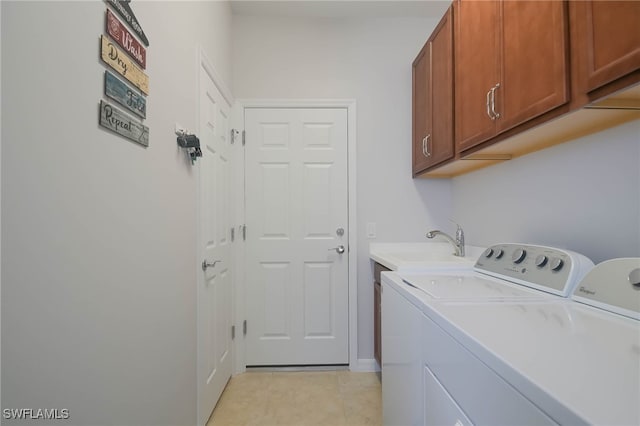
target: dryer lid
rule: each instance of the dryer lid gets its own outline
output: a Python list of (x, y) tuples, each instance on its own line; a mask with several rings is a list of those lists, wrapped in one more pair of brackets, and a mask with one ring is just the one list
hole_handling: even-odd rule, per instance
[(603, 262), (594, 267), (575, 288), (571, 299), (579, 302), (640, 320), (640, 258), (619, 258)]

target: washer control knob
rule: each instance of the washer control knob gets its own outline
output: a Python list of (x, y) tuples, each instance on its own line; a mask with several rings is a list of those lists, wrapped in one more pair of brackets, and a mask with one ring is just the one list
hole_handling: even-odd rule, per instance
[(493, 255), (494, 251), (492, 248), (488, 248), (484, 253), (484, 255), (486, 258), (490, 258)]
[(526, 255), (526, 250), (519, 248), (514, 251), (512, 255), (512, 259), (514, 263), (518, 264), (522, 262), (525, 259)]
[(498, 259), (502, 258), (504, 251), (501, 249), (496, 249), (495, 254), (495, 258)]
[(544, 255), (540, 255), (536, 257), (535, 262), (535, 263), (537, 267), (541, 268), (546, 265), (548, 260), (547, 256)]
[(637, 268), (630, 272), (628, 279), (632, 286), (636, 288), (636, 289), (640, 288), (640, 268)]
[(564, 265), (564, 261), (561, 259), (556, 257), (551, 260), (550, 265), (551, 270), (556, 271), (557, 271), (561, 270)]

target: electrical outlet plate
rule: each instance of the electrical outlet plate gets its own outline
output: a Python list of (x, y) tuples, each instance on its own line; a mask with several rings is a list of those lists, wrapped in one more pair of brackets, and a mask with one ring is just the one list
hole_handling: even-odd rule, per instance
[(367, 238), (374, 239), (372, 238), (376, 238), (376, 223), (372, 222), (370, 222), (366, 224), (366, 230)]

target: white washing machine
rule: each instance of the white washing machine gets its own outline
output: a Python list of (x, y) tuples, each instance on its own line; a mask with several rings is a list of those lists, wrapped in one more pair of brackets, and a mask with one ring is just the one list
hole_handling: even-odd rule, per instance
[[(622, 259), (605, 262), (592, 269), (583, 257), (568, 253), (563, 259), (557, 249), (507, 244), (492, 247), (477, 261), (475, 274), (466, 273), (405, 276), (387, 274), (383, 279), (383, 360), (389, 351), (394, 355), (383, 368), (383, 415), (385, 424), (465, 425), (470, 424), (512, 425), (565, 424), (639, 425), (640, 418), (640, 258)], [(404, 343), (404, 350), (384, 347), (398, 342)], [(389, 321), (385, 340), (385, 322)], [(390, 311), (385, 311), (385, 299)], [(562, 297), (573, 293), (570, 299)]]
[[(382, 341), (383, 363), (382, 367), (383, 419), (386, 425), (419, 425), (425, 423), (424, 398), (429, 374), (423, 373), (425, 350), (423, 339), (425, 325), (429, 320), (424, 313), (432, 313), (429, 305), (447, 302), (502, 303), (529, 300), (547, 301), (561, 299), (569, 294), (584, 275), (593, 267), (593, 263), (584, 256), (570, 251), (542, 246), (509, 243), (495, 245), (489, 248), (478, 258), (473, 271), (424, 272), (415, 274), (384, 273), (382, 277)], [(506, 416), (506, 422), (518, 417)]]
[[(424, 365), (431, 373), (431, 392), (425, 393), (425, 424), (540, 424), (548, 421), (553, 424), (640, 425), (640, 258), (613, 259), (598, 265), (578, 284), (570, 300), (518, 301), (503, 303), (442, 302), (429, 304), (425, 312), (428, 319), (423, 329)], [(514, 411), (511, 399), (517, 400), (518, 409)], [(446, 407), (442, 403), (443, 398), (449, 403)], [(545, 414), (539, 418), (533, 415)]]

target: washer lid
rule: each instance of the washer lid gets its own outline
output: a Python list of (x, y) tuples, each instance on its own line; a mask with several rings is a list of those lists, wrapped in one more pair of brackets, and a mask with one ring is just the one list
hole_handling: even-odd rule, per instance
[(458, 341), (560, 424), (576, 424), (575, 414), (589, 424), (612, 425), (640, 424), (640, 328), (638, 321), (568, 300), (553, 298), (551, 302), (523, 301), (508, 303), (445, 301), (430, 303), (431, 312), (426, 314)]
[(445, 274), (435, 275), (402, 275), (403, 281), (407, 284), (421, 291), (434, 299), (480, 300), (496, 300), (545, 299), (555, 297), (548, 294), (502, 280), (471, 273), (467, 274), (449, 275)]
[(606, 261), (599, 264), (591, 270), (577, 286), (573, 293), (572, 298), (577, 301), (583, 303), (633, 318), (640, 319), (640, 258), (620, 258)]

